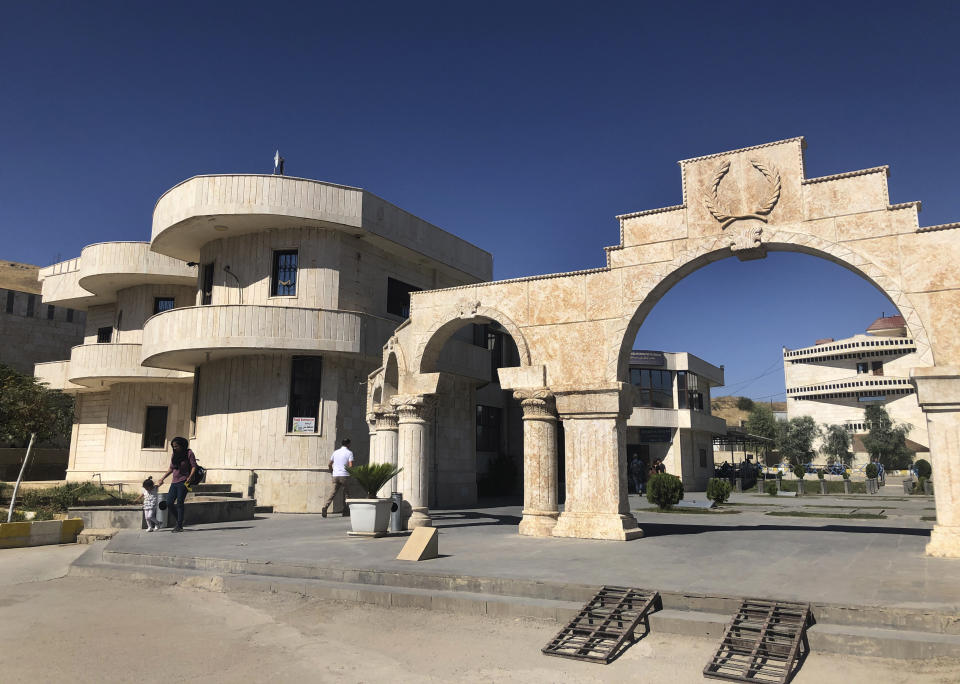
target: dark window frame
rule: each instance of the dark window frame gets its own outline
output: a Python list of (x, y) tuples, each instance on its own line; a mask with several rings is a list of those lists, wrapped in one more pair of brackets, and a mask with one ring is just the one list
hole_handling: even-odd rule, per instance
[(194, 372), (191, 401), (190, 418), (190, 437), (192, 438), (196, 436), (197, 421), (199, 397), (200, 367), (195, 367)]
[(35, 313), (36, 295), (30, 294), (27, 301), (26, 316), (29, 317), (33, 317)]
[(287, 416), (286, 433), (293, 433), (293, 418), (298, 417), (314, 417), (314, 432), (305, 434), (321, 434), (321, 418), (323, 365), (321, 356), (294, 356), (291, 361), (290, 388), (287, 409)]
[(97, 344), (108, 344), (112, 342), (113, 336), (113, 326), (104, 326), (98, 328), (97, 333)]
[(74, 319), (74, 311), (71, 307), (66, 310), (66, 320), (68, 323), (72, 323)]
[(422, 288), (417, 287), (388, 276), (387, 283), (387, 300), (386, 305), (388, 314), (399, 316), (405, 319), (410, 317), (410, 293), (422, 291)]
[(47, 308), (47, 317), (46, 315), (47, 320), (54, 320), (55, 314), (55, 306), (53, 305), (48, 305)]
[(144, 428), (142, 436), (142, 448), (147, 449), (166, 449), (166, 436), (169, 413), (168, 406), (152, 405), (148, 405), (145, 411), (144, 424)]
[[(153, 315), (155, 315), (163, 312), (175, 308), (175, 297), (154, 297)], [(170, 305), (165, 306), (166, 302)]]
[(298, 250), (273, 250), (272, 271), (270, 289), (270, 296), (275, 297), (296, 296), (297, 292), (298, 266)]
[(6, 313), (13, 313), (15, 306), (16, 293), (11, 290), (7, 290), (6, 309)]
[(503, 410), (499, 407), (476, 404), (476, 452), (500, 452), (503, 423)]
[(201, 305), (210, 305), (212, 302), (212, 297), (214, 284), (215, 266), (215, 262), (210, 262), (203, 265), (200, 274)]

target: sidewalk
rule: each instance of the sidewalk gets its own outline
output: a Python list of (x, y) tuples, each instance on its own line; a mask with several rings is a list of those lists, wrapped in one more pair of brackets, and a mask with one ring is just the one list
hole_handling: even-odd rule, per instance
[[(269, 575), (268, 565), (300, 566), (307, 577), (311, 568), (384, 571), (466, 577), (490, 577), (592, 585), (617, 584), (662, 590), (728, 596), (751, 596), (852, 605), (947, 609), (960, 606), (960, 561), (929, 558), (923, 552), (933, 523), (919, 520), (919, 514), (933, 505), (930, 499), (898, 502), (904, 514), (881, 520), (767, 517), (764, 498), (746, 493), (733, 500), (762, 506), (745, 506), (736, 514), (687, 514), (635, 513), (646, 538), (631, 542), (521, 537), (515, 531), (521, 515), (520, 506), (433, 511), (434, 524), (440, 531), (440, 558), (418, 564), (394, 560), (405, 540), (403, 536), (369, 539), (348, 537), (349, 518), (285, 514), (262, 515), (253, 521), (190, 526), (181, 534), (123, 531), (108, 544), (107, 552), (148, 556), (148, 564), (187, 568), (191, 559), (200, 558), (255, 562)], [(810, 497), (787, 504), (850, 507), (895, 505), (893, 500)], [(632, 510), (650, 505), (631, 495)], [(249, 564), (237, 571), (251, 572)]]

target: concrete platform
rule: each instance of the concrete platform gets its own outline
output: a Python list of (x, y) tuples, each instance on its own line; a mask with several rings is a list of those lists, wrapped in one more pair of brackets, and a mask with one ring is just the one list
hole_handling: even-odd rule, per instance
[[(185, 499), (184, 518), (194, 524), (244, 521), (253, 519), (257, 500), (235, 496), (201, 496), (193, 495)], [(84, 520), (84, 528), (103, 529), (145, 529), (142, 506), (135, 505), (125, 506), (87, 506), (68, 508), (69, 517), (78, 517)], [(175, 523), (175, 517), (168, 514), (166, 527), (172, 527)]]
[[(172, 583), (190, 577), (225, 591), (245, 587), (391, 605), (566, 620), (602, 584), (619, 584), (660, 590), (665, 605), (650, 623), (660, 631), (708, 636), (719, 635), (743, 596), (812, 602), (818, 624), (811, 632), (811, 646), (819, 651), (900, 657), (960, 656), (960, 562), (923, 556), (931, 523), (919, 520), (929, 500), (884, 501), (883, 506), (900, 506), (899, 514), (883, 520), (766, 517), (767, 502), (744, 495), (738, 515), (637, 513), (647, 538), (629, 543), (520, 537), (516, 532), (520, 507), (436, 511), (433, 522), (440, 532), (440, 558), (415, 564), (395, 560), (405, 536), (366, 539), (348, 538), (349, 519), (275, 513), (242, 523), (190, 526), (180, 536), (124, 530), (106, 545), (100, 543), (73, 568), (77, 573), (112, 574)], [(814, 505), (860, 508), (864, 502), (821, 497)], [(772, 498), (778, 507), (809, 507), (814, 503)]]

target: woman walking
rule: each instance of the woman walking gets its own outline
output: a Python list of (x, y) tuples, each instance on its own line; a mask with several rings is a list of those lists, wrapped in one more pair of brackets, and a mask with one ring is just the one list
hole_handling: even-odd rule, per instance
[(162, 485), (167, 476), (173, 474), (167, 498), (168, 509), (173, 506), (177, 520), (176, 527), (171, 531), (175, 533), (183, 531), (184, 505), (187, 489), (186, 483), (193, 477), (197, 467), (195, 455), (188, 447), (189, 443), (187, 439), (182, 437), (175, 437), (171, 442), (173, 452), (169, 469), (159, 480), (158, 487)]

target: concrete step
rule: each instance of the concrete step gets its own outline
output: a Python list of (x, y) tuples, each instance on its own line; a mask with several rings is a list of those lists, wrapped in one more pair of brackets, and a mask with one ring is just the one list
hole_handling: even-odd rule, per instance
[(261, 506), (257, 505), (259, 506), (255, 506), (254, 513), (273, 513), (273, 505), (265, 505)]
[(187, 494), (187, 500), (194, 497), (239, 498), (243, 498), (242, 492), (225, 491), (217, 490), (212, 491), (208, 490), (199, 490), (196, 488)]
[[(583, 602), (455, 590), (441, 590), (356, 582), (246, 574), (213, 574), (206, 571), (144, 565), (134, 566), (96, 560), (109, 555), (100, 553), (86, 554), (72, 565), (70, 574), (184, 585), (223, 592), (240, 591), (289, 592), (312, 598), (374, 604), (382, 606), (416, 608), (466, 614), (483, 614), (501, 617), (542, 619), (563, 625), (579, 612)], [(818, 622), (807, 630), (811, 652), (906, 659), (922, 659), (940, 657), (960, 658), (960, 635), (935, 633), (903, 629), (888, 629)], [(650, 631), (720, 640), (734, 614), (666, 608), (650, 614)]]
[(82, 544), (90, 544), (96, 541), (107, 540), (111, 539), (119, 532), (119, 528), (91, 528), (89, 529), (84, 529), (77, 535), (77, 543)]
[[(232, 485), (228, 484), (202, 483), (194, 486), (194, 491), (199, 493), (201, 492), (206, 494), (215, 493), (230, 493), (232, 489)], [(242, 496), (242, 493), (236, 493), (235, 496)]]

